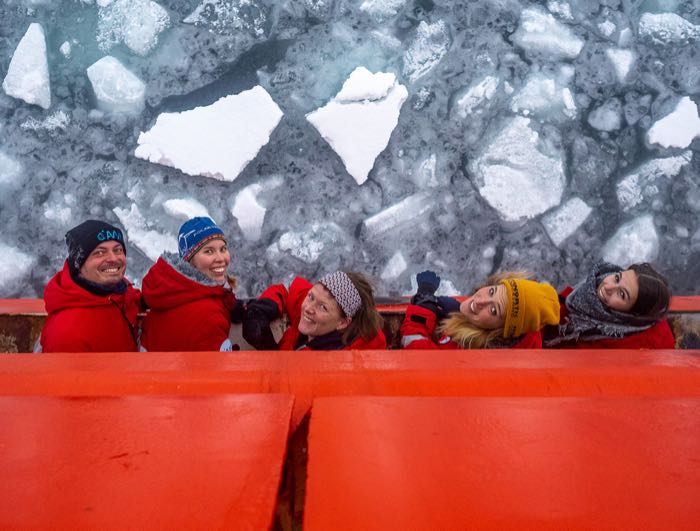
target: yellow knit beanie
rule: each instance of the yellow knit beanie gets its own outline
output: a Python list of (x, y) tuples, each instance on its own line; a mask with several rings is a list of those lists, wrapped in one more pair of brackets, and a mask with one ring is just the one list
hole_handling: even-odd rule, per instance
[(557, 293), (553, 287), (548, 284), (524, 279), (507, 279), (499, 282), (505, 286), (508, 298), (503, 335), (507, 337), (517, 337), (525, 333), (537, 331), (546, 325), (558, 324), (560, 319), (560, 306)]

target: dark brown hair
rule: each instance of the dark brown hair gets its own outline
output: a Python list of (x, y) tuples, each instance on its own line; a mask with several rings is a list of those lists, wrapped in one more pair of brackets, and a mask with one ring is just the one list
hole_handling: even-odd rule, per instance
[[(376, 336), (383, 327), (383, 320), (376, 307), (373, 288), (369, 281), (360, 273), (350, 271), (346, 273), (359, 293), (361, 300), (361, 305), (348, 327), (342, 333), (343, 344), (347, 344), (359, 337), (369, 340)], [(346, 317), (344, 313), (341, 308), (341, 314)]]
[(634, 315), (653, 317), (662, 317), (668, 310), (671, 294), (669, 289), (667, 280), (648, 263), (632, 264), (629, 269), (634, 271), (637, 277), (638, 287), (638, 293), (637, 300), (630, 310)]

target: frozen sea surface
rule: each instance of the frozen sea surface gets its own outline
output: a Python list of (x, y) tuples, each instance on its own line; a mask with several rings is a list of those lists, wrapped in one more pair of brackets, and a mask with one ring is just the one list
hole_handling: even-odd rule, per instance
[(338, 268), (359, 270), (376, 280), (379, 295), (402, 295), (415, 287), (414, 273), (432, 267), (444, 280), (441, 293), (467, 291), (493, 270), (528, 269), (559, 287), (581, 279), (596, 260), (651, 260), (668, 276), (676, 293), (700, 293), (700, 54), (700, 1), (648, 0), (641, 2), (562, 0), (535, 1), (313, 0), (11, 0), (0, 2), (0, 243), (0, 297), (39, 296), (65, 257), (64, 232), (86, 218), (99, 218), (124, 226), (129, 242), (128, 276), (138, 284), (159, 253), (175, 250), (178, 226), (190, 215), (211, 215), (227, 232), (240, 296), (254, 296), (270, 283), (289, 281), (296, 273), (313, 279)]

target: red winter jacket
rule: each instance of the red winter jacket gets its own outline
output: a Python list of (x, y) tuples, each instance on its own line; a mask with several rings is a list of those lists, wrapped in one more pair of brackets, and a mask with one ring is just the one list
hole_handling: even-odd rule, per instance
[[(651, 349), (673, 349), (675, 346), (675, 338), (665, 317), (652, 326), (642, 332), (636, 333), (620, 338), (601, 339), (589, 341), (584, 340), (563, 342), (559, 344), (554, 348), (587, 349), (638, 349), (642, 348)], [(565, 300), (573, 290), (572, 286), (567, 286), (559, 295), (561, 303), (560, 308), (560, 323), (566, 323), (569, 314), (568, 309), (565, 304)]]
[(137, 347), (134, 333), (140, 304), (140, 292), (129, 284), (125, 293), (100, 296), (91, 293), (74, 282), (65, 261), (63, 269), (54, 275), (45, 288), (44, 299), (48, 316), (41, 335), (40, 342), (42, 352), (103, 352), (136, 351)]
[[(294, 350), (301, 335), (298, 328), (301, 318), (301, 306), (308, 292), (314, 286), (310, 282), (300, 277), (295, 277), (288, 290), (284, 285), (279, 284), (271, 286), (259, 297), (272, 300), (277, 304), (280, 315), (288, 314), (290, 323), (279, 343), (279, 350)], [(357, 338), (341, 350), (351, 350), (385, 349), (387, 344), (384, 333), (381, 329), (376, 336), (370, 339)], [(302, 350), (311, 349), (306, 346)]]
[[(231, 344), (229, 339), (230, 325), (230, 312), (235, 303), (235, 297), (231, 290), (221, 285), (207, 285), (193, 279), (188, 275), (197, 276), (196, 270), (189, 271), (183, 263), (183, 273), (176, 270), (164, 257), (160, 257), (147, 273), (143, 280), (142, 287), (144, 301), (149, 309), (143, 321), (140, 346), (147, 351), (208, 351), (231, 350)], [(178, 259), (172, 255), (173, 263)]]
[[(447, 336), (443, 336), (436, 342), (432, 340), (437, 323), (437, 316), (431, 311), (416, 305), (408, 305), (403, 323), (400, 328), (401, 348), (414, 350), (423, 349), (460, 349), (460, 345)], [(518, 342), (509, 348), (525, 349), (530, 348), (542, 348), (542, 333), (538, 332), (529, 332), (521, 336)]]

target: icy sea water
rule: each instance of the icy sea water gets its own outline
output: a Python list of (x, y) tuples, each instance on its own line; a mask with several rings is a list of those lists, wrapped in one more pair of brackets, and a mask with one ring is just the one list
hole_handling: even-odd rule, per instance
[(295, 273), (312, 279), (338, 268), (359, 270), (373, 277), (382, 296), (410, 292), (412, 274), (431, 267), (444, 278), (444, 290), (466, 291), (493, 270), (528, 269), (558, 287), (581, 280), (594, 262), (603, 258), (625, 264), (646, 259), (655, 263), (679, 294), (700, 294), (700, 118), (700, 0), (515, 1), (345, 0), (0, 0), (0, 297), (37, 296), (65, 258), (64, 233), (85, 218), (100, 218), (125, 227), (130, 242), (128, 276), (137, 284), (161, 251), (174, 250), (178, 226), (191, 215), (211, 215), (228, 234), (240, 296), (254, 296), (272, 282), (288, 282)]

